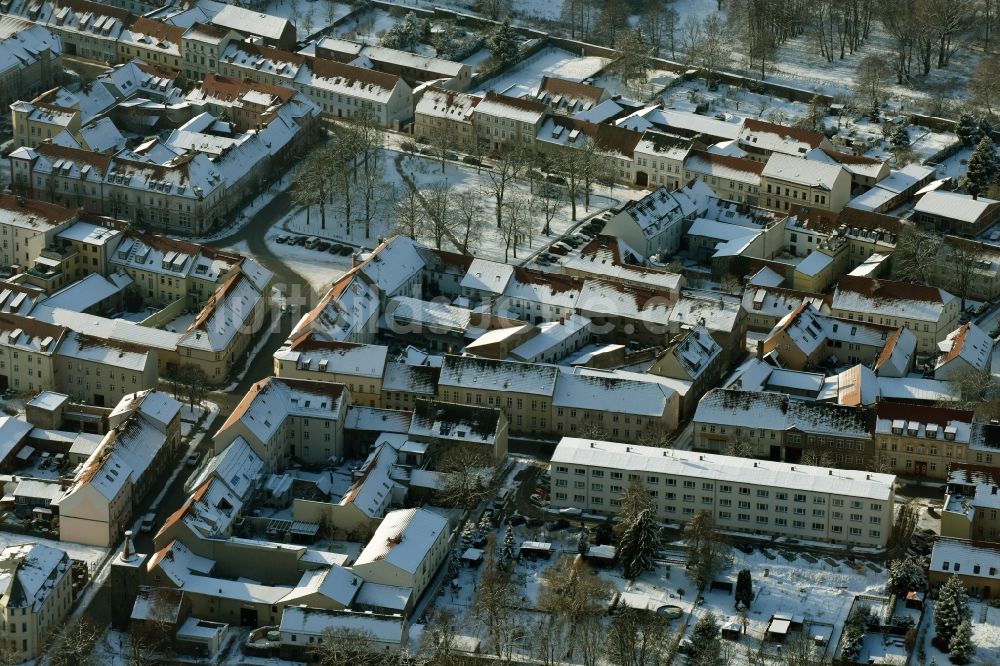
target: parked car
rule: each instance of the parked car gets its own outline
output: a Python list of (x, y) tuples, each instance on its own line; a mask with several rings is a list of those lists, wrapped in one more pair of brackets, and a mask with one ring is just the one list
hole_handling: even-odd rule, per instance
[(326, 252), (332, 244), (327, 241), (321, 241), (316, 245), (316, 249), (322, 252)]
[(992, 304), (988, 301), (985, 301), (975, 308), (975, 314), (978, 315), (984, 314), (985, 312), (989, 310)]
[(328, 250), (331, 255), (336, 255), (340, 253), (344, 246), (341, 245), (334, 242)]
[(342, 256), (347, 256), (353, 254), (354, 251), (352, 247), (348, 246), (344, 245), (346, 246), (343, 246), (339, 253)]
[(290, 243), (297, 246), (303, 246), (306, 242), (306, 237), (304, 236), (298, 236), (293, 239), (294, 240)]
[(145, 533), (153, 532), (152, 531), (154, 527), (155, 523), (156, 514), (151, 512), (143, 515), (140, 525), (140, 532)]
[(549, 253), (554, 254), (560, 256), (564, 256), (568, 254), (568, 250), (560, 246), (554, 245), (549, 248)]
[(185, 457), (184, 461), (186, 466), (192, 467), (197, 465), (200, 459), (200, 455), (197, 451), (189, 454)]
[(289, 238), (287, 235), (276, 236), (275, 241), (280, 244), (284, 244), (288, 242)]

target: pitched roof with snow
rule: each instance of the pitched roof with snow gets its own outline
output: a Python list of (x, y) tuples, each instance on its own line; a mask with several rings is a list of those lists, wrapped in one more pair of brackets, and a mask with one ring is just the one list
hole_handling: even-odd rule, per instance
[(558, 369), (554, 366), (495, 360), (473, 357), (445, 355), (438, 386), (460, 388), (474, 388), (480, 390), (503, 391), (550, 396), (554, 393)]
[(849, 312), (885, 315), (937, 322), (942, 317), (945, 306), (956, 298), (943, 289), (929, 286), (857, 276), (844, 275), (840, 277), (833, 298), (832, 307), (836, 310), (844, 310)]
[(864, 439), (870, 438), (867, 420), (863, 412), (853, 408), (808, 401), (794, 400), (783, 394), (767, 392), (758, 393), (725, 389), (713, 389), (700, 399), (693, 420), (698, 423), (707, 423), (730, 426), (787, 431), (800, 431), (805, 433)]
[(394, 511), (387, 514), (370, 540), (353, 565), (356, 570), (379, 561), (384, 561), (410, 574), (416, 573), (439, 536), (447, 527), (447, 518), (423, 508), (411, 508)]
[(819, 188), (829, 191), (833, 189), (839, 177), (846, 172), (843, 167), (777, 153), (773, 153), (769, 158), (761, 173), (762, 177), (790, 182), (800, 186), (807, 187)]
[(218, 432), (222, 432), (238, 421), (244, 423), (247, 429), (266, 443), (278, 431), (285, 419), (291, 416), (338, 419), (341, 403), (346, 398), (343, 384), (269, 377), (254, 384), (229, 416)]
[(5, 598), (5, 607), (31, 609), (32, 614), (40, 612), (42, 605), (55, 588), (56, 582), (70, 571), (70, 559), (65, 551), (46, 545), (34, 543), (28, 543), (21, 545), (7, 546), (0, 554), (0, 594)]
[(654, 418), (662, 418), (667, 411), (673, 392), (668, 388), (655, 381), (645, 382), (631, 379), (608, 376), (592, 376), (560, 372), (557, 380), (552, 402), (553, 407), (572, 409), (580, 409), (638, 415)]
[(973, 323), (968, 322), (952, 332), (942, 341), (937, 344), (940, 354), (935, 362), (935, 370), (958, 359), (965, 361), (970, 367), (979, 370), (989, 370), (995, 342), (987, 333)]
[(823, 134), (802, 129), (789, 127), (751, 118), (746, 118), (739, 135), (739, 144), (745, 148), (800, 157), (804, 156), (810, 149), (817, 148), (826, 140)]
[(918, 200), (914, 208), (915, 214), (923, 214), (957, 220), (971, 224), (976, 222), (992, 208), (996, 207), (1000, 202), (982, 197), (974, 199), (969, 195), (945, 191), (937, 190), (925, 194)]

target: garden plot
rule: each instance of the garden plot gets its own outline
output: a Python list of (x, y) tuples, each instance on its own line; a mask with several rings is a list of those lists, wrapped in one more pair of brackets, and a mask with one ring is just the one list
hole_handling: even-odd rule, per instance
[[(403, 14), (398, 17), (394, 16), (388, 11), (378, 8), (372, 8), (367, 11), (358, 13), (351, 19), (337, 26), (332, 32), (332, 36), (356, 41), (369, 44), (377, 44), (383, 34), (400, 20)], [(317, 1), (317, 5), (324, 4)]]
[(522, 97), (530, 94), (537, 90), (544, 76), (558, 77), (578, 82), (595, 76), (607, 65), (608, 58), (579, 56), (568, 51), (554, 47), (547, 47), (498, 76), (487, 80), (478, 92), (482, 94), (488, 91), (494, 91), (515, 97)]
[[(1000, 663), (1000, 608), (990, 607), (986, 603), (970, 600), (971, 620), (973, 632), (972, 640), (977, 652), (970, 663), (979, 666), (995, 666)], [(934, 661), (942, 666), (951, 663), (947, 655), (936, 648), (931, 642), (934, 635), (933, 610), (933, 602), (929, 602), (921, 626), (923, 648), (926, 653), (926, 664)]]

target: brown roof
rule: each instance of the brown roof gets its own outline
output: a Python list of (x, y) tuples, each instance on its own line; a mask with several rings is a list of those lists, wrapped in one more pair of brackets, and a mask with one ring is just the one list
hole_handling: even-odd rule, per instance
[(223, 76), (208, 72), (200, 86), (200, 91), (208, 96), (229, 101), (234, 101), (248, 91), (255, 91), (270, 95), (277, 98), (282, 102), (286, 102), (294, 96), (295, 91), (287, 87), (257, 82), (247, 79), (240, 79)]
[(553, 293), (560, 293), (582, 289), (584, 280), (555, 273), (550, 273), (522, 267), (514, 267), (514, 277), (518, 282), (526, 284), (536, 284), (545, 285), (549, 287)]
[(737, 170), (756, 174), (760, 175), (765, 168), (765, 164), (751, 160), (727, 155), (722, 155), (699, 150), (691, 150), (688, 154), (688, 158), (700, 158), (715, 164)]
[(42, 143), (34, 149), (37, 153), (53, 160), (66, 159), (87, 164), (98, 170), (102, 176), (106, 173), (111, 162), (113, 156), (87, 150), (61, 146), (49, 143)]
[(55, 7), (69, 7), (79, 14), (89, 12), (97, 16), (111, 16), (117, 18), (127, 25), (133, 16), (130, 12), (125, 9), (87, 0), (55, 0)]
[(752, 118), (746, 118), (744, 122), (744, 131), (756, 133), (772, 133), (783, 137), (792, 139), (806, 143), (815, 148), (819, 146), (825, 139), (826, 137), (821, 133), (793, 127), (789, 127)]
[(30, 213), (46, 219), (51, 223), (56, 224), (66, 221), (75, 219), (77, 215), (76, 211), (55, 204), (32, 199), (22, 199), (23, 203), (18, 203), (18, 197), (11, 194), (0, 194), (0, 208), (12, 211)]
[(889, 361), (902, 334), (903, 328), (900, 327), (895, 329), (893, 333), (890, 335), (882, 349), (873, 367), (876, 370)]
[(152, 19), (140, 16), (135, 19), (130, 27), (130, 31), (154, 37), (160, 40), (167, 41), (179, 46), (181, 44), (184, 31), (183, 28)]
[(505, 95), (492, 91), (488, 91), (484, 98), (487, 101), (491, 101), (523, 110), (544, 114), (546, 110), (546, 105), (534, 101)]
[(965, 344), (971, 324), (967, 322), (958, 329), (952, 339), (952, 345), (950, 350), (938, 362), (938, 364), (943, 364), (951, 361), (959, 357)]
[[(25, 333), (34, 337), (51, 337), (55, 340), (59, 340), (67, 331), (65, 327), (40, 321), (32, 318), (10, 313), (4, 313), (0, 312), (0, 331), (11, 331), (20, 329)], [(56, 346), (52, 346), (50, 350), (54, 351)]]
[(304, 352), (321, 350), (326, 351), (348, 350), (362, 348), (368, 346), (360, 343), (320, 340), (316, 339), (312, 333), (307, 333), (292, 341), (289, 349), (293, 351), (299, 351)]
[(862, 155), (857, 155), (843, 152), (827, 148), (825, 148), (821, 151), (837, 162), (843, 164), (868, 165), (880, 165), (884, 163), (882, 160)]
[(959, 421), (972, 424), (974, 417), (974, 412), (965, 410), (892, 402), (880, 401), (876, 406), (877, 418), (895, 420), (900, 419), (928, 424), (936, 424), (944, 427), (950, 421)]
[(605, 92), (602, 87), (573, 81), (557, 77), (543, 76), (538, 89), (539, 93), (548, 93), (554, 96), (560, 95), (574, 99), (590, 100), (594, 105), (600, 102)]
[(920, 284), (892, 281), (859, 276), (844, 275), (838, 279), (838, 289), (861, 294), (874, 298), (914, 300), (941, 303), (942, 299), (940, 289)]
[(228, 28), (209, 23), (194, 22), (185, 34), (196, 32), (208, 35), (213, 37), (220, 38), (224, 37), (231, 32), (235, 32)]
[(387, 73), (354, 66), (324, 58), (309, 56), (307, 62), (316, 76), (333, 79), (339, 77), (343, 78), (349, 81), (359, 81), (377, 86), (387, 90), (392, 90), (401, 79), (401, 77)]
[(586, 136), (590, 137), (599, 148), (615, 151), (623, 155), (631, 157), (637, 145), (643, 138), (641, 133), (613, 125), (599, 124), (563, 116), (556, 116), (552, 118), (554, 123), (570, 130), (578, 130)]

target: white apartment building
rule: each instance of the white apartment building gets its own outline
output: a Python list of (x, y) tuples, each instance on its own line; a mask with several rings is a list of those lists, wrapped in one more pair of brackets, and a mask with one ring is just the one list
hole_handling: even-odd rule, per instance
[(683, 523), (703, 509), (712, 512), (718, 529), (869, 547), (885, 547), (893, 524), (894, 475), (826, 468), (575, 438), (562, 438), (550, 461), (552, 509), (575, 507), (587, 513), (617, 513), (620, 497), (632, 479), (640, 479), (653, 498), (658, 520)]

